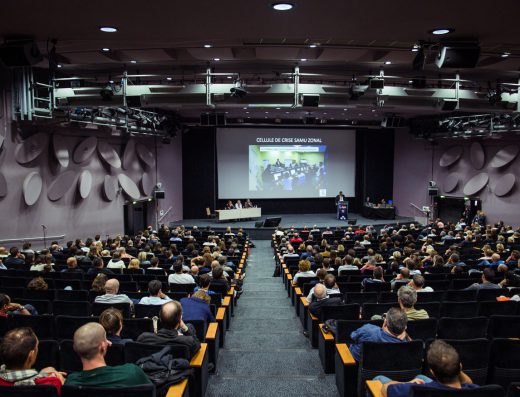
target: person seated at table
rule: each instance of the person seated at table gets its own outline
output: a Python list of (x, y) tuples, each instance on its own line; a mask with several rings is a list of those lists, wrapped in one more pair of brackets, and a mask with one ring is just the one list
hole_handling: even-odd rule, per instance
[(225, 207), (226, 210), (234, 209), (234, 206), (232, 201), (230, 200), (229, 199)]
[(237, 202), (236, 202), (234, 207), (236, 208), (234, 209), (242, 209), (243, 207), (242, 202), (241, 204), (241, 200), (237, 200)]
[(253, 208), (253, 203), (249, 200), (251, 199), (246, 199), (245, 203), (244, 204), (244, 208)]

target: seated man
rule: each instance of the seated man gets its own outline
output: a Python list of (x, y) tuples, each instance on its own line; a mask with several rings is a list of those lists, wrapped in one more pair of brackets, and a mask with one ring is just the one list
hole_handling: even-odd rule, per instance
[(147, 305), (162, 305), (172, 300), (172, 299), (162, 292), (162, 285), (161, 281), (157, 280), (151, 280), (148, 284), (148, 291), (150, 295), (149, 297), (142, 297), (138, 304)]
[(172, 301), (163, 305), (159, 315), (162, 327), (156, 334), (152, 332), (144, 332), (137, 338), (137, 342), (158, 345), (180, 345), (189, 347), (190, 359), (197, 353), (200, 348), (200, 343), (197, 338), (195, 330), (192, 324), (185, 324), (182, 319), (182, 305), (177, 301)]
[(195, 280), (194, 279), (191, 275), (187, 273), (183, 273), (183, 263), (178, 261), (173, 266), (174, 274), (170, 274), (168, 278), (168, 283), (171, 284), (195, 284)]
[(102, 325), (92, 322), (84, 325), (77, 329), (74, 335), (73, 349), (81, 359), (83, 370), (69, 374), (66, 381), (66, 385), (71, 385), (95, 387), (111, 387), (116, 388), (150, 384), (151, 382), (147, 376), (139, 367), (134, 364), (129, 363), (117, 366), (106, 366), (105, 357), (108, 348), (111, 344), (106, 337), (106, 333)]
[(409, 338), (406, 332), (407, 322), (408, 321), (405, 311), (399, 308), (392, 308), (386, 313), (382, 327), (371, 324), (366, 324), (351, 333), (351, 339), (355, 342), (348, 347), (354, 359), (359, 362), (361, 358), (361, 347), (364, 342), (395, 343), (401, 343), (409, 341)]
[(434, 292), (433, 288), (429, 286), (425, 287), (424, 288), (425, 281), (424, 277), (419, 274), (415, 274), (412, 279), (407, 285), (415, 290), (419, 293), (420, 292)]
[(491, 256), (491, 260), (488, 260), (486, 259), (482, 261), (477, 265), (480, 266), (485, 266), (496, 267), (500, 265), (506, 263), (502, 260), (501, 259), (500, 254), (496, 253), (493, 253)]
[[(385, 283), (384, 276), (384, 272), (381, 266), (378, 266), (373, 269), (373, 277), (371, 278), (366, 278), (362, 280), (361, 285), (362, 283), (362, 288), (365, 289), (367, 284), (384, 283)], [(370, 259), (369, 262), (371, 262)]]
[(100, 273), (106, 274), (109, 275), (113, 275), (114, 273), (113, 271), (104, 267), (104, 262), (102, 258), (98, 257), (94, 257), (92, 260), (92, 266), (87, 272), (87, 276), (96, 275)]
[(407, 267), (403, 267), (402, 269), (401, 267), (399, 274), (392, 280), (391, 281), (391, 289), (392, 291), (396, 291), (402, 285), (404, 285), (410, 282), (410, 271)]
[(133, 301), (125, 294), (119, 294), (119, 281), (116, 279), (108, 279), (105, 285), (105, 294), (95, 297), (95, 303), (108, 303), (112, 304), (117, 303), (130, 303), (131, 306), (133, 306)]
[(38, 346), (39, 342), (37, 337), (31, 328), (17, 328), (9, 331), (4, 335), (0, 347), (0, 354), (3, 364), (0, 368), (0, 386), (50, 385), (55, 387), (59, 392), (64, 381), (64, 374), (51, 367), (45, 368), (38, 372), (32, 368), (36, 361), (38, 352)]
[(428, 319), (429, 317), (428, 313), (423, 309), (416, 310), (418, 309), (413, 308), (417, 301), (417, 291), (412, 288), (408, 286), (402, 286), (398, 291), (398, 302), (402, 310), (406, 312), (407, 317), (409, 321)]
[(467, 289), (465, 290), (486, 289), (496, 289), (501, 288), (500, 285), (493, 283), (494, 275), (495, 277), (495, 272), (490, 268), (485, 268), (482, 273), (482, 283), (475, 283), (464, 289)]
[(383, 382), (382, 395), (386, 397), (405, 397), (410, 395), (412, 386), (422, 387), (423, 386), (430, 388), (444, 390), (477, 388), (478, 385), (473, 384), (471, 378), (462, 371), (462, 364), (459, 356), (457, 352), (452, 346), (441, 340), (434, 340), (429, 348), (427, 355), (427, 362), (431, 373), (436, 380), (433, 380), (423, 375), (419, 375), (409, 382), (402, 382), (392, 381), (388, 378), (383, 376), (378, 376), (373, 379)]
[[(336, 282), (336, 278), (334, 275), (330, 274), (325, 274), (322, 284), (326, 287), (326, 294), (330, 297), (335, 296), (339, 296), (340, 298), (342, 294)], [(307, 297), (308, 302), (311, 303), (313, 300), (315, 286), (310, 291), (308, 296)], [(320, 272), (324, 269), (319, 269), (318, 272)]]
[(81, 268), (78, 267), (78, 265), (76, 257), (70, 257), (66, 259), (67, 268), (62, 270), (62, 272), (81, 273), (83, 272)]
[(329, 306), (334, 306), (341, 305), (343, 302), (340, 296), (336, 294), (336, 296), (329, 296), (327, 293), (327, 289), (325, 285), (321, 284), (317, 284), (314, 288), (312, 301), (309, 305), (309, 312), (316, 317), (320, 317), (322, 307)]

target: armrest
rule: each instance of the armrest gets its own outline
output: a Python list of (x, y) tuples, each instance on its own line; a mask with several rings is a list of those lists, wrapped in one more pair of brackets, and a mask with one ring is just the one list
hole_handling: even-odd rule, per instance
[(290, 274), (288, 274), (287, 277), (288, 280), (292, 282), (293, 276)]
[(223, 321), (225, 317), (225, 313), (226, 311), (224, 307), (220, 307), (217, 311), (216, 318), (217, 321)]
[(314, 316), (313, 314), (309, 312), (309, 317), (310, 315), (311, 320), (316, 321), (320, 320), (317, 318), (319, 317)]
[(356, 362), (346, 344), (336, 344), (336, 348), (343, 364), (344, 366), (356, 365)]
[(231, 296), (231, 298), (234, 294), (235, 288), (233, 285), (227, 292), (227, 296)]
[(325, 324), (319, 324), (319, 327), (323, 337), (325, 341), (334, 341), (335, 338), (331, 332), (325, 333), (323, 329), (323, 328)]
[(309, 305), (309, 303), (306, 297), (300, 297), (300, 299), (304, 307), (308, 307)]
[(182, 381), (169, 387), (166, 397), (181, 397), (185, 395), (186, 390), (188, 386), (188, 379), (183, 379)]
[(209, 323), (206, 334), (205, 338), (207, 339), (205, 340), (212, 339), (212, 340), (216, 339), (218, 328), (218, 323), (216, 322), (211, 322), (213, 323)]
[(382, 397), (382, 388), (383, 384), (379, 381), (370, 380), (366, 380), (367, 388), (373, 397)]
[(227, 297), (224, 297), (222, 305), (224, 307), (229, 307), (229, 306), (231, 302), (231, 297), (229, 296), (225, 296)]
[(299, 287), (295, 287), (294, 291), (297, 296), (299, 296), (303, 295), (301, 289)]
[(190, 366), (192, 367), (199, 368), (202, 366), (207, 349), (207, 343), (201, 343), (201, 346), (199, 350), (193, 357), (190, 362)]

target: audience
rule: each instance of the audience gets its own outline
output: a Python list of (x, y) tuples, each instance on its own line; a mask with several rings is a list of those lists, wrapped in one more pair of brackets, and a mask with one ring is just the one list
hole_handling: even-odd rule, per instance
[(428, 319), (429, 317), (428, 313), (423, 309), (415, 309), (414, 305), (416, 304), (417, 300), (417, 291), (409, 286), (402, 286), (398, 291), (398, 302), (402, 310), (405, 311), (408, 320), (411, 321), (417, 320)]
[(482, 281), (479, 285), (479, 283), (475, 283), (466, 288), (466, 290), (492, 289), (497, 289), (501, 288), (501, 286), (497, 284), (493, 283), (494, 278), (495, 276), (495, 272), (490, 268), (485, 268), (482, 273)]
[(128, 303), (133, 307), (133, 301), (125, 294), (119, 294), (119, 281), (116, 279), (110, 279), (106, 281), (104, 288), (105, 290), (105, 295), (100, 295), (95, 298), (95, 302), (98, 303), (116, 304), (117, 303)]
[(151, 280), (148, 284), (148, 291), (150, 295), (149, 297), (142, 297), (138, 304), (149, 305), (162, 305), (172, 300), (167, 295), (162, 292), (162, 285), (161, 281), (157, 280)]
[(123, 316), (120, 310), (113, 308), (109, 308), (102, 312), (99, 318), (99, 322), (103, 327), (106, 331), (107, 339), (111, 344), (116, 345), (123, 345), (132, 340), (130, 339), (122, 339), (121, 334), (123, 327)]
[(204, 321), (206, 325), (211, 322), (216, 322), (215, 318), (210, 309), (211, 297), (203, 290), (198, 290), (190, 297), (181, 299), (180, 302), (182, 306), (183, 320), (187, 322), (198, 320)]

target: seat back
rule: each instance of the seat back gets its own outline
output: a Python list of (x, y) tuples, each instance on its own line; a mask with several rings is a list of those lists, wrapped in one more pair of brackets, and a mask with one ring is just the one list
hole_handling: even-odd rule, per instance
[(383, 291), (390, 292), (391, 288), (391, 284), (387, 282), (383, 283), (379, 283), (375, 282), (376, 283), (365, 283), (363, 287), (364, 292), (381, 292)]
[(517, 310), (517, 302), (513, 301), (506, 301), (502, 302), (494, 300), (496, 301), (485, 301), (479, 302), (479, 308), (478, 315), (488, 317), (494, 315), (503, 315), (512, 316), (516, 314)]
[[(147, 344), (135, 342), (129, 342), (125, 344), (124, 351), (124, 357), (126, 363), (134, 363), (141, 358), (146, 357), (161, 350), (165, 346)], [(173, 355), (178, 358), (182, 358), (189, 359), (189, 350), (188, 346), (171, 346), (171, 350)]]
[(490, 318), (490, 322), (491, 320), (489, 331), (490, 329), (489, 336), (492, 338), (518, 338), (520, 334), (520, 315), (513, 316), (493, 315)]
[(437, 329), (437, 322), (438, 322), (436, 318), (429, 318), (423, 320), (409, 321), (407, 324), (407, 332), (410, 337), (414, 340), (420, 339), (426, 341), (424, 340), (432, 339), (436, 337)]
[(150, 318), (135, 318), (130, 319), (128, 318), (123, 320), (123, 327), (121, 335), (122, 338), (126, 338), (135, 340), (140, 335), (145, 332), (153, 332), (153, 320)]
[(147, 385), (141, 385), (129, 387), (108, 388), (104, 387), (93, 387), (79, 386), (63, 385), (61, 393), (61, 397), (91, 397), (96, 396), (119, 397), (137, 396), (142, 397), (155, 397), (156, 393), (154, 384), (149, 384)]
[(89, 299), (89, 291), (87, 290), (56, 290), (56, 299), (58, 300), (69, 301), (88, 301)]
[(507, 388), (510, 382), (518, 381), (520, 378), (520, 340), (516, 339), (494, 339), (491, 346), (490, 378), (491, 382)]
[(87, 317), (69, 316), (59, 315), (54, 317), (56, 333), (56, 337), (58, 340), (67, 339), (72, 339), (75, 331), (81, 326), (90, 322), (98, 322), (100, 318), (96, 317)]
[(398, 304), (392, 303), (379, 303), (381, 304), (373, 303), (364, 303), (362, 306), (362, 319), (366, 320), (370, 320), (374, 315), (381, 315), (387, 312), (390, 308), (394, 307), (398, 307)]
[(28, 327), (32, 328), (36, 335), (41, 339), (54, 339), (54, 323), (52, 315), (33, 315), (29, 316), (19, 315), (13, 315), (8, 318), (8, 329), (11, 329), (23, 327)]
[(0, 396), (5, 397), (58, 397), (58, 391), (54, 386), (50, 385), (30, 385), (28, 386), (18, 386), (14, 387), (10, 386), (0, 386)]
[(445, 291), (434, 291), (432, 292), (421, 292), (417, 294), (417, 301), (418, 303), (431, 302), (442, 302), (444, 298)]
[(412, 386), (410, 397), (483, 397), (504, 397), (504, 391), (502, 387), (498, 385), (488, 385), (470, 389), (455, 389), (451, 390), (431, 388), (427, 386)]
[(90, 316), (91, 312), (91, 307), (89, 301), (71, 301), (55, 300), (53, 303), (53, 314), (56, 315), (82, 316)]
[(173, 284), (169, 284), (170, 293), (171, 292), (181, 292), (190, 294), (193, 293), (194, 289), (197, 285), (195, 283), (191, 284), (179, 284), (171, 283)]
[(503, 295), (504, 296), (508, 296), (509, 291), (505, 288), (499, 288), (495, 289), (479, 289), (477, 295), (477, 300), (480, 301), (492, 301), (497, 299), (495, 298)]
[(76, 353), (73, 348), (73, 339), (67, 339), (61, 341), (59, 345), (60, 346), (59, 357), (59, 366), (60, 370), (68, 373), (72, 372), (81, 371), (83, 367), (80, 357)]
[(447, 339), (471, 339), (484, 338), (487, 336), (487, 332), (489, 320), (484, 317), (475, 317), (473, 318), (443, 318), (439, 319), (437, 335), (438, 333), (438, 338)]
[(162, 305), (150, 305), (138, 304), (134, 306), (135, 314), (136, 318), (152, 318), (155, 316), (159, 316), (159, 313), (161, 309)]
[(102, 303), (94, 302), (92, 305), (92, 314), (96, 316), (98, 316), (105, 310), (109, 308), (113, 308), (117, 309), (121, 311), (124, 318), (129, 318), (131, 314), (130, 308), (130, 304), (128, 303)]
[(433, 317), (437, 318), (439, 317), (441, 304), (438, 302), (424, 302), (420, 303), (416, 303), (414, 307), (418, 310), (423, 309), (428, 313), (429, 317)]
[(396, 292), (389, 292), (385, 291), (380, 293), (378, 300), (379, 303), (393, 303), (397, 304), (398, 301)]
[(444, 301), (464, 302), (465, 301), (476, 301), (477, 290), (448, 290), (445, 292)]
[(108, 347), (107, 352), (105, 356), (105, 361), (107, 365), (112, 366), (122, 365), (125, 364), (124, 355), (124, 345), (120, 344), (112, 344), (112, 345)]
[(311, 281), (316, 281), (319, 279), (316, 277), (299, 277), (297, 280), (297, 286), (300, 288), (302, 288), (304, 284), (309, 283), (313, 282)]
[(359, 319), (360, 309), (360, 304), (347, 304), (345, 305), (329, 306), (325, 306), (321, 308), (320, 318), (320, 322), (324, 322), (329, 319), (342, 320), (354, 320)]
[(48, 367), (59, 368), (59, 346), (57, 341), (53, 340), (39, 340), (38, 349), (38, 353), (36, 361), (33, 367), (38, 371), (42, 369)]
[(337, 320), (337, 330), (335, 336), (335, 343), (345, 343), (349, 344), (353, 342), (351, 338), (351, 333), (366, 324), (373, 324), (378, 326), (382, 326), (383, 320), (371, 320), (373, 321), (365, 320), (359, 320)]
[(47, 300), (29, 299), (16, 299), (15, 302), (24, 305), (30, 304), (31, 305), (37, 310), (38, 314), (42, 315), (43, 314), (51, 314), (52, 310), (51, 301)]
[(479, 307), (478, 302), (474, 301), (466, 302), (444, 302), (442, 305), (440, 315), (441, 317), (464, 318), (471, 318), (477, 316)]

